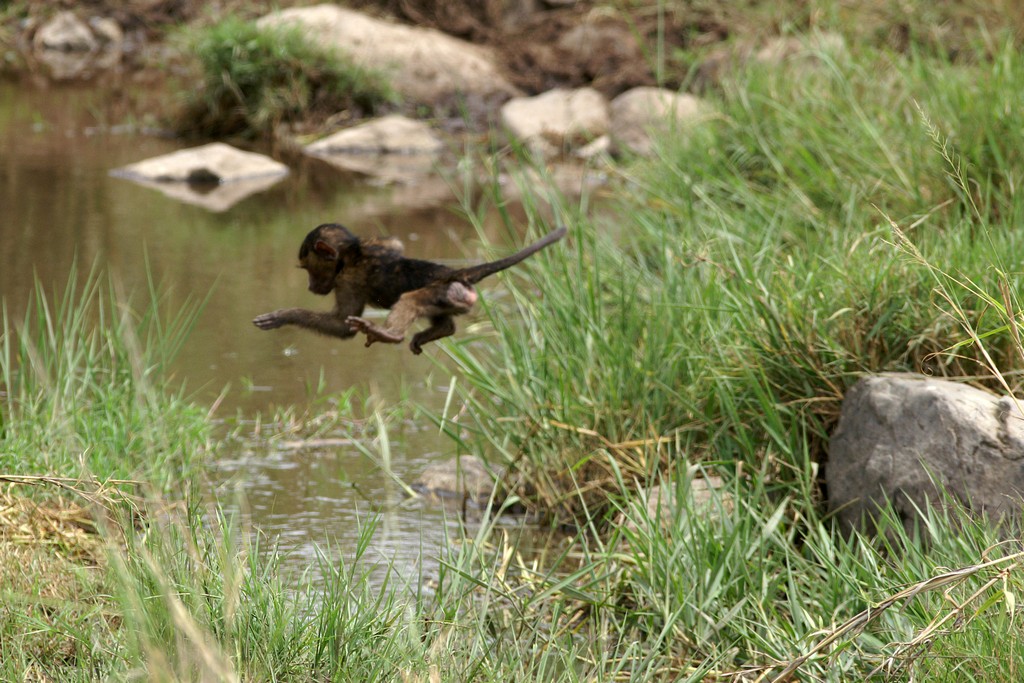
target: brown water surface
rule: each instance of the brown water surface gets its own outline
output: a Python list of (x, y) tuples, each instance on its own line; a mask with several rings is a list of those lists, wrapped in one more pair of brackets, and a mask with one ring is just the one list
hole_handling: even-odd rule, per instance
[[(144, 300), (147, 268), (169, 294), (168, 311), (175, 311), (189, 296), (210, 299), (174, 370), (198, 401), (209, 403), (229, 387), (217, 414), (229, 417), (267, 411), (271, 406), (304, 405), (321, 379), (328, 394), (355, 387), (377, 404), (387, 405), (405, 396), (440, 410), (446, 393), (445, 357), (436, 344), (419, 358), (402, 348), (326, 339), (292, 328), (263, 333), (250, 323), (256, 314), (291, 305), (329, 309), (330, 301), (306, 292), (304, 272), (294, 267), (299, 242), (308, 230), (322, 222), (341, 221), (360, 234), (390, 234), (404, 239), (408, 254), (426, 258), (462, 260), (477, 241), (475, 231), (448, 206), (417, 208), (395, 205), (391, 189), (376, 187), (314, 161), (287, 160), (293, 172), (280, 183), (218, 214), (109, 175), (111, 169), (196, 144), (139, 132), (116, 93), (96, 87), (39, 89), (0, 81), (0, 296), (15, 320), (22, 315), (36, 275), (48, 290), (60, 292), (75, 261), (84, 273), (94, 263)], [(227, 501), (235, 500), (234, 489), (242, 491), (253, 522), (301, 566), (309, 562), (316, 544), (345, 553), (356, 537), (360, 519), (374, 509), (383, 515), (373, 546), (400, 563), (415, 562), (422, 546), (431, 555), (448, 527), (436, 507), (403, 505), (401, 491), (379, 467), (353, 447), (303, 450), (243, 447), (225, 453), (214, 469), (215, 486)], [(394, 445), (394, 474), (408, 482), (429, 462), (456, 456), (453, 446), (432, 430), (411, 425)]]

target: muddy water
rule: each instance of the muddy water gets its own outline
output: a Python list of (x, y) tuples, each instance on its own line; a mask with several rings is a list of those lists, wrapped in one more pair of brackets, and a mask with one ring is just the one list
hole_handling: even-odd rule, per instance
[[(329, 393), (356, 387), (374, 403), (386, 405), (404, 396), (439, 409), (445, 402), (444, 356), (435, 347), (418, 359), (402, 349), (326, 339), (291, 329), (261, 332), (249, 322), (256, 314), (284, 306), (330, 307), (329, 301), (306, 292), (304, 272), (294, 267), (298, 243), (307, 231), (321, 222), (342, 221), (359, 233), (395, 234), (406, 242), (408, 253), (427, 258), (462, 259), (476, 240), (475, 232), (447, 206), (420, 209), (396, 204), (391, 190), (375, 187), (316, 162), (288, 161), (294, 172), (287, 179), (221, 213), (172, 200), (160, 193), (108, 175), (113, 168), (190, 145), (142, 132), (117, 92), (92, 89), (37, 89), (0, 82), (0, 296), (15, 319), (22, 313), (36, 274), (48, 289), (61, 291), (74, 261), (85, 270), (94, 262), (144, 299), (147, 265), (168, 294), (167, 311), (173, 311), (191, 296), (210, 299), (174, 370), (199, 401), (210, 403), (228, 387), (218, 415), (233, 418), (278, 406), (306, 404), (316, 386)], [(374, 510), (383, 514), (374, 549), (402, 564), (416, 561), (421, 549), (435, 549), (447, 527), (439, 510), (429, 506), (407, 507), (392, 479), (356, 449), (342, 446), (316, 450), (284, 448), (237, 448), (225, 454), (214, 470), (215, 486), (232, 506), (243, 493), (249, 519), (300, 566), (309, 562), (316, 544), (344, 552), (356, 537), (361, 519)], [(457, 455), (434, 431), (409, 423), (396, 433), (392, 466), (396, 476), (409, 481), (429, 462)]]

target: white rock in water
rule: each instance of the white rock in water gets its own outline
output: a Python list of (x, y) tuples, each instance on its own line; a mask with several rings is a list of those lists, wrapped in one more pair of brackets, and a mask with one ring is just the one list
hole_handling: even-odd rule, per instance
[(211, 143), (198, 147), (186, 149), (138, 162), (112, 171), (112, 175), (130, 179), (160, 182), (226, 183), (250, 179), (288, 175), (289, 167), (262, 154), (243, 151), (223, 143)]
[(226, 210), (246, 197), (269, 188), (289, 173), (288, 167), (264, 155), (243, 151), (222, 143), (212, 143), (204, 146), (182, 150), (139, 162), (111, 171), (111, 175), (131, 180), (143, 186), (155, 189), (176, 200), (196, 205), (217, 212)]
[(443, 143), (428, 124), (399, 115), (390, 115), (342, 130), (305, 147), (304, 152), (316, 156), (323, 156), (338, 153), (378, 154), (437, 154), (443, 149)]
[(391, 115), (342, 130), (305, 147), (304, 153), (324, 160), (337, 167), (366, 175), (386, 183), (417, 183), (433, 173), (439, 154), (443, 148), (443, 143), (428, 124), (398, 115)]

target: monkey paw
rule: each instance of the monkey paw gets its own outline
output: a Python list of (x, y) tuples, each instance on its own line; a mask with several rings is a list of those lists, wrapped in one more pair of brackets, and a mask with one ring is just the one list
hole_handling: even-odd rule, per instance
[(281, 327), (285, 322), (276, 312), (273, 312), (262, 314), (253, 319), (254, 325), (263, 330), (269, 330)]

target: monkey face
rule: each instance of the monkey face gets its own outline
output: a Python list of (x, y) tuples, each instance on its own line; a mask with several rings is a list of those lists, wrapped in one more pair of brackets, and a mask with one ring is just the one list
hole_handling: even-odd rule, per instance
[(307, 235), (300, 248), (299, 255), (299, 266), (308, 272), (308, 290), (319, 295), (329, 294), (334, 288), (342, 263), (341, 249), (350, 248), (359, 242), (344, 227), (337, 224), (325, 224), (317, 227)]
[(311, 292), (318, 295), (327, 295), (333, 290), (334, 284), (333, 279), (327, 282), (319, 281), (311, 274), (309, 274), (308, 290)]
[(340, 271), (339, 264), (340, 264), (339, 255), (336, 250), (319, 241), (314, 248), (300, 255), (299, 267), (307, 270), (309, 291), (319, 295), (329, 294), (335, 287), (337, 275)]
[(307, 271), (309, 292), (319, 295), (327, 295), (334, 289), (337, 271), (335, 263), (330, 261), (313, 257), (308, 257), (299, 266)]

